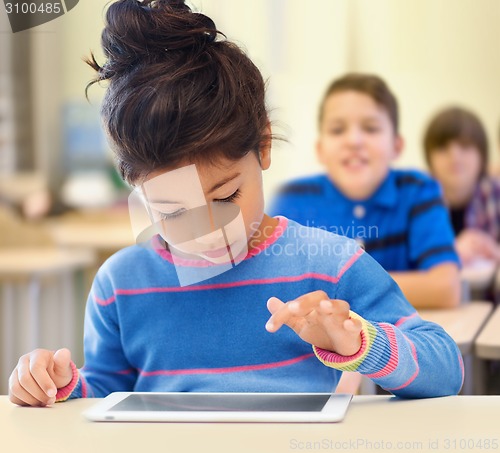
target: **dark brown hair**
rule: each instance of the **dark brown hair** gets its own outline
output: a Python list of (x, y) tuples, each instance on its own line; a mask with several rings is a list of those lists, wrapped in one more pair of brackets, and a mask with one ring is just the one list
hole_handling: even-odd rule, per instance
[(136, 183), (154, 170), (171, 168), (185, 162), (215, 162), (220, 157), (238, 160), (250, 152), (258, 153), (262, 146), (271, 139), (268, 133), (268, 114), (265, 104), (265, 83), (259, 70), (239, 47), (226, 40), (209, 17), (192, 11), (182, 0), (120, 0), (111, 4), (107, 10), (105, 27), (102, 33), (102, 46), (107, 60), (102, 67), (97, 63), (93, 54), (85, 61), (97, 71), (97, 77), (87, 85), (86, 92), (93, 83), (106, 80), (109, 84), (101, 108), (102, 119), (117, 161), (117, 165), (122, 177), (130, 183)]
[(325, 102), (332, 94), (347, 91), (356, 91), (367, 95), (375, 101), (378, 105), (386, 110), (392, 123), (395, 135), (399, 134), (399, 112), (397, 99), (391, 91), (383, 79), (375, 75), (356, 73), (349, 73), (339, 78), (334, 80), (328, 87), (322, 99), (319, 110), (319, 128), (323, 119)]
[(437, 113), (431, 120), (428, 125), (424, 134), (423, 143), (426, 161), (430, 168), (430, 157), (432, 153), (445, 146), (451, 141), (457, 141), (464, 144), (476, 146), (482, 158), (481, 175), (484, 175), (487, 169), (488, 161), (488, 144), (487, 135), (483, 126), (479, 118), (472, 112), (466, 109), (459, 107), (449, 107)]

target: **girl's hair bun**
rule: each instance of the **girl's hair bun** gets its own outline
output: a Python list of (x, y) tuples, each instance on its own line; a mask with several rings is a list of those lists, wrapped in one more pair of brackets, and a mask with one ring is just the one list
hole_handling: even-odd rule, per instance
[(94, 82), (110, 79), (101, 107), (101, 117), (122, 178), (132, 184), (138, 184), (154, 170), (175, 168), (188, 162), (212, 164), (222, 157), (234, 161), (240, 159), (252, 151), (259, 160), (260, 151), (271, 139), (267, 109), (265, 103), (265, 83), (259, 70), (247, 55), (235, 44), (225, 39), (216, 39), (222, 34), (217, 30), (213, 21), (205, 15), (193, 12), (182, 0), (119, 0), (108, 7), (102, 43), (107, 60), (103, 67), (99, 66), (92, 55), (87, 61), (97, 72), (96, 78), (87, 85), (87, 90)]
[(192, 12), (189, 6), (185, 4), (184, 0), (118, 0), (110, 5), (106, 13), (106, 24), (102, 34), (102, 45), (107, 61), (103, 67), (99, 66), (93, 57), (88, 63), (99, 73), (98, 80), (109, 79), (126, 71), (130, 71), (131, 67), (140, 62), (157, 61), (162, 59), (171, 58), (173, 53), (183, 52), (198, 52), (216, 39), (218, 32), (212, 19), (200, 13)]

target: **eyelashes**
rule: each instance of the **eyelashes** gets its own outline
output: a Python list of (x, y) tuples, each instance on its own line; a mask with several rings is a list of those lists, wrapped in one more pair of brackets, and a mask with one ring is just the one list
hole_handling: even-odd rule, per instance
[(240, 195), (240, 191), (238, 188), (233, 194), (225, 198), (221, 199), (214, 199), (214, 202), (231, 202), (238, 198)]
[(170, 220), (178, 217), (182, 215), (186, 210), (185, 209), (181, 209), (172, 213), (167, 213), (169, 214), (157, 211), (159, 215), (162, 220)]
[[(183, 208), (171, 213), (166, 213), (158, 211), (157, 212), (161, 219), (164, 220), (171, 220), (176, 218), (180, 216), (187, 210)], [(225, 198), (219, 199), (215, 199), (212, 201), (220, 203), (226, 203), (231, 202), (239, 198), (240, 194), (240, 190), (238, 188), (234, 193), (229, 196)]]

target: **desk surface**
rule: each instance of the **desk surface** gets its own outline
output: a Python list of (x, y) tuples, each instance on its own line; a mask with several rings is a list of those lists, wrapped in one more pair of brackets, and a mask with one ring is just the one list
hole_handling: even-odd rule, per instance
[(477, 356), (486, 359), (500, 359), (500, 307), (497, 307), (494, 313), (488, 320), (486, 324), (476, 340), (475, 344)]
[(55, 247), (35, 247), (33, 248), (5, 248), (0, 250), (0, 278), (24, 277), (36, 274), (40, 275), (87, 267), (94, 263), (95, 257), (91, 250), (62, 250)]
[(418, 310), (422, 318), (441, 325), (454, 340), (457, 344), (463, 354), (467, 354), (471, 352), (474, 341), (484, 323), (488, 318), (493, 308), (492, 302), (483, 302), (477, 301), (475, 302), (466, 303), (455, 308), (448, 309), (426, 310)]
[(49, 453), (69, 452), (73, 453), (130, 452), (152, 451), (182, 453), (201, 452), (276, 453), (294, 451), (423, 451), (498, 451), (500, 439), (498, 424), (500, 409), (500, 396), (464, 396), (417, 400), (400, 400), (387, 396), (355, 396), (343, 422), (335, 424), (165, 423), (97, 423), (88, 421), (80, 414), (97, 400), (75, 400), (57, 404), (51, 408), (18, 407), (10, 403), (6, 396), (0, 396), (0, 418), (2, 451)]
[(57, 245), (71, 247), (86, 247), (100, 251), (115, 251), (134, 244), (135, 242), (127, 210), (120, 209), (106, 214), (95, 215), (77, 214), (66, 215), (47, 223), (47, 228), (53, 239)]
[(494, 262), (486, 260), (479, 260), (471, 265), (465, 266), (461, 271), (461, 278), (465, 280), (469, 285), (471, 290), (483, 290), (487, 288), (492, 284), (495, 277), (496, 269), (496, 265)]

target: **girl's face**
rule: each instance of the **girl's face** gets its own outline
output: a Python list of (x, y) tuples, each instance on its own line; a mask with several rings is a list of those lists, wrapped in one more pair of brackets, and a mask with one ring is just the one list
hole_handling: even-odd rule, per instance
[(341, 192), (350, 199), (361, 200), (368, 198), (374, 193), (386, 177), (392, 160), (398, 156), (403, 146), (402, 138), (395, 136), (393, 126), (386, 110), (378, 105), (370, 96), (356, 91), (345, 91), (331, 94), (325, 101), (322, 121), (317, 147), (318, 156), (321, 163), (326, 167), (329, 177)]
[(189, 165), (168, 171), (162, 170), (151, 173), (142, 186), (143, 192), (147, 199), (151, 217), (160, 227), (161, 234), (171, 250), (181, 257), (200, 258), (216, 264), (226, 263), (234, 259), (236, 254), (245, 253), (248, 241), (263, 227), (264, 205), (262, 178), (262, 170), (268, 168), (270, 164), (269, 149), (260, 154), (261, 164), (253, 151), (238, 161), (220, 159), (212, 165)]
[(480, 151), (475, 145), (471, 144), (463, 143), (457, 140), (451, 140), (446, 145), (431, 151), (429, 159), (429, 163), (430, 169), (433, 175), (441, 184), (446, 192), (460, 191), (461, 193), (465, 192), (471, 194), (476, 185), (480, 175), (482, 164), (482, 159)]

